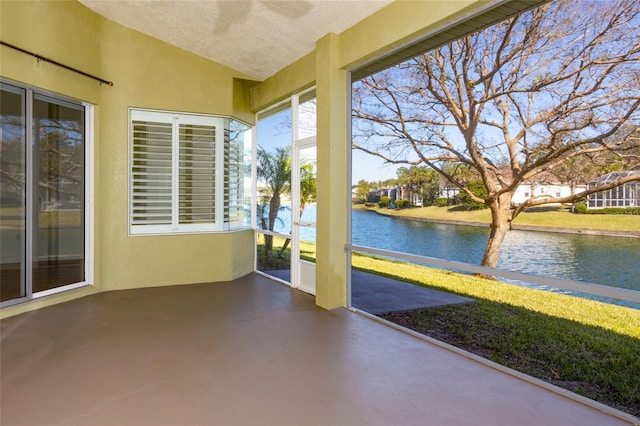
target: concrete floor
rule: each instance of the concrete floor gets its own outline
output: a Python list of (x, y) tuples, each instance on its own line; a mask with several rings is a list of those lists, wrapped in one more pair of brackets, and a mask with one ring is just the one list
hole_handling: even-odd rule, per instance
[(6, 319), (1, 322), (0, 425), (362, 425), (605, 425), (626, 424), (622, 420), (345, 309), (326, 311), (315, 306), (313, 297), (256, 275), (251, 275), (233, 282), (107, 292)]

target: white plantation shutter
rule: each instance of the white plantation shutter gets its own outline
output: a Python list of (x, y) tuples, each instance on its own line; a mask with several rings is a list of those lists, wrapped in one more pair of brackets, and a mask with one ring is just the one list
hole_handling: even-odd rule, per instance
[(216, 219), (216, 126), (210, 126), (187, 124), (179, 124), (179, 178), (178, 182), (179, 194), (179, 224), (201, 224), (214, 223)]
[(132, 234), (179, 232), (217, 231), (223, 229), (223, 180), (220, 176), (224, 169), (224, 124), (222, 118), (184, 114), (131, 110), (130, 229)]
[(166, 123), (150, 121), (134, 120), (132, 124), (133, 138), (132, 142), (131, 195), (131, 226), (144, 225), (171, 225), (172, 221), (172, 127), (171, 123)]

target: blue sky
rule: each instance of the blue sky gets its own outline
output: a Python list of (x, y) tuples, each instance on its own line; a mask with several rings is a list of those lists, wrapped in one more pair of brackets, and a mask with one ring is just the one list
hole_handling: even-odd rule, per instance
[(363, 179), (369, 182), (381, 181), (396, 177), (396, 170), (403, 165), (385, 163), (382, 159), (359, 150), (354, 149), (352, 152), (352, 183), (354, 184)]
[[(276, 147), (281, 147), (290, 145), (291, 141), (291, 133), (289, 128), (284, 124), (290, 120), (290, 110), (286, 110), (268, 117), (259, 121), (257, 128), (257, 141), (259, 145), (268, 151), (272, 150)], [(383, 160), (379, 158), (358, 150), (353, 150), (352, 155), (353, 159), (352, 170), (352, 181), (355, 185), (359, 180), (363, 179), (370, 182), (384, 180), (397, 177), (395, 172), (399, 165), (386, 164)]]

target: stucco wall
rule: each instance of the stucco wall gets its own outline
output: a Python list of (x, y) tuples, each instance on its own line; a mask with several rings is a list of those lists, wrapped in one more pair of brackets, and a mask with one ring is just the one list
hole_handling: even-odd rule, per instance
[[(45, 62), (38, 63), (35, 58), (5, 47), (0, 48), (0, 77), (95, 104), (94, 178), (95, 182), (94, 263), (94, 289), (77, 292), (98, 291), (164, 285), (229, 280), (253, 271), (253, 231), (220, 233), (162, 236), (128, 236), (128, 108), (132, 107), (226, 115), (241, 115), (245, 121), (252, 117), (248, 104), (248, 95), (237, 90), (248, 90), (249, 85), (234, 83), (234, 79), (247, 79), (246, 75), (141, 34), (104, 19), (75, 1), (1, 1), (0, 6), (0, 39), (4, 41), (114, 82), (112, 88)], [(12, 307), (13, 311), (28, 307)]]

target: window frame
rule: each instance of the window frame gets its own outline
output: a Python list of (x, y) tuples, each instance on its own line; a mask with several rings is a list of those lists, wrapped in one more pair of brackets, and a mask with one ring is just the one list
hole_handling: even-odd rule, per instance
[[(227, 136), (231, 121), (239, 121), (231, 117), (224, 116), (138, 108), (129, 108), (128, 123), (128, 229), (129, 236), (187, 234), (229, 232), (251, 228), (250, 224), (233, 222), (227, 216), (227, 205), (229, 200), (228, 175), (230, 166)], [(172, 169), (171, 176), (172, 184), (171, 205), (172, 217), (171, 224), (134, 224), (133, 217), (134, 202), (133, 173), (134, 161), (133, 130), (134, 122), (139, 120), (165, 123), (172, 122)], [(213, 169), (215, 182), (214, 191), (214, 205), (215, 215), (213, 222), (190, 224), (180, 223), (179, 216), (180, 202), (178, 165), (180, 161), (179, 146), (179, 130), (180, 124), (194, 125), (210, 125), (215, 127), (215, 161)]]

